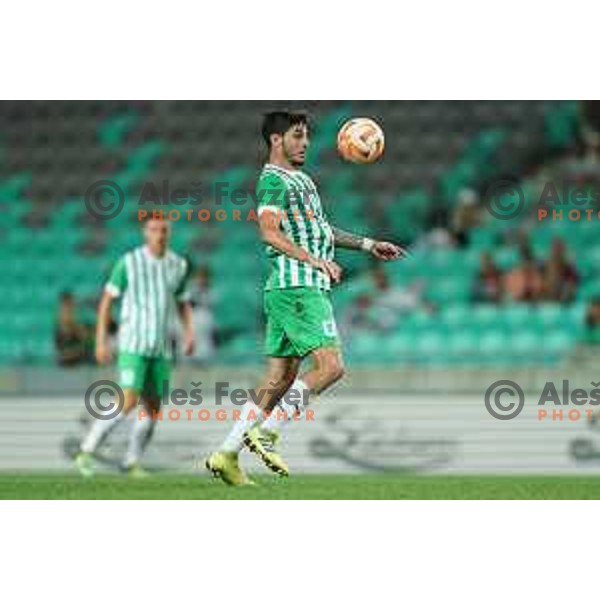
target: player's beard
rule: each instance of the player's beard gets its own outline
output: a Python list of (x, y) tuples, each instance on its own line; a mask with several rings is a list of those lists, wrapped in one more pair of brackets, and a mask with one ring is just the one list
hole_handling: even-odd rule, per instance
[(290, 156), (292, 157), (289, 157), (288, 161), (292, 166), (297, 168), (303, 166), (305, 162), (305, 157), (300, 158), (295, 156)]
[(305, 162), (305, 154), (301, 157), (297, 154), (295, 155), (289, 152), (284, 147), (284, 152), (287, 162), (294, 167), (298, 168), (303, 166)]

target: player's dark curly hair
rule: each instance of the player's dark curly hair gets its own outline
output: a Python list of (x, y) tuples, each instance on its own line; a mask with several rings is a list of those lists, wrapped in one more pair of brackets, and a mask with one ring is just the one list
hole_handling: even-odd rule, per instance
[(283, 134), (296, 125), (306, 125), (310, 131), (311, 125), (311, 119), (309, 114), (304, 111), (293, 111), (279, 110), (266, 113), (263, 118), (262, 131), (262, 135), (269, 150), (271, 146), (271, 135), (276, 134)]

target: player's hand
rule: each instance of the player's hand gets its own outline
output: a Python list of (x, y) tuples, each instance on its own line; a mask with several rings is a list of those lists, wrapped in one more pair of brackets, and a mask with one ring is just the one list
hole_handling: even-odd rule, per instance
[(108, 343), (104, 342), (97, 342), (95, 349), (95, 356), (98, 363), (102, 365), (111, 363), (113, 358), (111, 349)]
[(376, 241), (370, 251), (372, 255), (381, 260), (395, 260), (407, 257), (408, 255), (408, 251), (401, 247), (389, 242), (381, 241)]
[(316, 259), (313, 265), (318, 269), (329, 276), (335, 283), (339, 283), (341, 281), (342, 273), (342, 269), (336, 262), (322, 259)]
[(183, 342), (183, 351), (185, 356), (192, 356), (195, 351), (195, 340), (193, 332), (189, 331), (189, 332), (184, 333)]

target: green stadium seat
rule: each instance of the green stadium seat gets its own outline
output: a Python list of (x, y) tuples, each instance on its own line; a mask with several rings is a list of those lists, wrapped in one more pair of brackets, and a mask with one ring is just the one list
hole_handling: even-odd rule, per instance
[(507, 271), (513, 268), (518, 265), (521, 261), (521, 257), (518, 249), (513, 247), (509, 247), (507, 248), (503, 248), (494, 252), (494, 258), (497, 265), (500, 269)]
[(545, 116), (545, 140), (551, 147), (563, 148), (570, 144), (576, 138), (578, 127), (578, 109), (577, 102), (573, 101), (565, 101), (558, 107), (549, 109)]
[(478, 167), (475, 160), (466, 158), (458, 162), (441, 177), (440, 184), (444, 197), (449, 203), (453, 203), (461, 189), (472, 186), (477, 178)]
[(446, 356), (448, 345), (446, 336), (439, 331), (429, 331), (417, 336), (415, 343), (415, 353), (418, 360), (424, 363), (436, 363)]
[(541, 304), (536, 306), (532, 313), (534, 318), (532, 324), (543, 330), (556, 328), (560, 323), (566, 313), (566, 309), (559, 304)]
[(496, 305), (479, 304), (473, 305), (471, 315), (473, 326), (477, 328), (486, 328), (497, 324), (500, 319), (500, 310)]
[(574, 345), (575, 339), (574, 333), (566, 329), (559, 329), (557, 330), (551, 331), (544, 335), (543, 346), (544, 344), (544, 350), (553, 353), (563, 353), (571, 349)]
[(448, 329), (455, 330), (459, 330), (464, 328), (472, 321), (472, 308), (469, 304), (451, 304), (442, 309), (441, 320)]
[(151, 140), (127, 152), (127, 163), (131, 171), (143, 170), (152, 167), (164, 152), (165, 150), (165, 143), (159, 140)]
[(399, 332), (389, 336), (384, 336), (383, 340), (381, 340), (386, 353), (395, 359), (405, 363), (413, 355), (416, 345), (416, 336), (408, 332)]
[(32, 179), (32, 174), (28, 172), (20, 172), (0, 182), (0, 204), (12, 204), (13, 202), (20, 201), (26, 189), (31, 185)]
[(456, 331), (451, 334), (448, 339), (448, 357), (451, 362), (460, 364), (465, 363), (472, 362), (478, 353), (479, 345), (479, 337), (477, 333), (469, 330)]
[(528, 326), (533, 322), (534, 315), (534, 311), (528, 304), (511, 304), (499, 310), (499, 317), (503, 322), (507, 328), (518, 330)]
[(587, 310), (587, 306), (583, 303), (577, 303), (565, 308), (565, 327), (575, 332), (579, 332), (585, 325), (585, 318)]
[(540, 345), (541, 337), (533, 330), (528, 329), (517, 332), (514, 332), (509, 340), (511, 345), (512, 352), (518, 357), (529, 360), (533, 358), (538, 353)]
[(490, 250), (497, 245), (496, 233), (485, 227), (474, 229), (470, 232), (469, 237), (470, 246), (480, 252), (486, 250)]
[(509, 345), (506, 333), (502, 330), (493, 328), (481, 332), (481, 336), (479, 344), (479, 349), (481, 353), (481, 360), (487, 363), (496, 364), (501, 363), (509, 352)]
[(111, 117), (100, 124), (98, 128), (98, 137), (100, 142), (105, 146), (112, 149), (116, 149), (123, 144), (127, 135), (140, 121), (140, 116), (136, 112), (130, 111), (129, 112)]
[(473, 138), (464, 152), (462, 157), (477, 162), (482, 169), (491, 158), (506, 137), (505, 133), (497, 129), (491, 129), (481, 132)]
[(401, 331), (405, 331), (412, 332), (416, 334), (421, 334), (426, 331), (430, 330), (434, 327), (435, 317), (426, 311), (416, 310), (418, 311), (413, 311), (404, 316), (401, 322), (400, 327)]
[(352, 337), (349, 346), (349, 356), (358, 362), (377, 362), (381, 357), (382, 341), (381, 334), (362, 332)]

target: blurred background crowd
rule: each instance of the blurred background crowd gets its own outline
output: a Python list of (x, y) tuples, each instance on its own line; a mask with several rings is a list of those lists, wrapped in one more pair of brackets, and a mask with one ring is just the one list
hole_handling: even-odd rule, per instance
[[(93, 362), (95, 306), (114, 259), (141, 241), (138, 215), (140, 193), (147, 182), (186, 188), (199, 185), (205, 190), (201, 206), (185, 205), (178, 209), (218, 208), (212, 191), (216, 182), (227, 182), (229, 189), (252, 190), (263, 158), (259, 128), (262, 112), (280, 106), (308, 108), (316, 120), (307, 170), (317, 180), (330, 221), (346, 229), (410, 246), (410, 258), (391, 264), (372, 264), (367, 255), (341, 250), (337, 257), (346, 274), (333, 295), (348, 362), (392, 368), (396, 365), (561, 364), (585, 344), (600, 344), (600, 251), (598, 206), (590, 218), (570, 219), (567, 211), (578, 206), (562, 182), (569, 181), (590, 192), (590, 209), (600, 182), (600, 102), (251, 102), (102, 102), (3, 102), (0, 106), (0, 201), (4, 252), (1, 257), (0, 362), (5, 365), (56, 364), (66, 368)], [(188, 255), (194, 266), (193, 291), (194, 318), (199, 341), (195, 364), (249, 364), (261, 361), (262, 331), (261, 290), (266, 267), (255, 221), (248, 217), (255, 204), (234, 205), (226, 199), (220, 208), (241, 210), (242, 219), (174, 221), (172, 246)], [(346, 164), (336, 154), (335, 143), (338, 127), (350, 116), (372, 116), (382, 125), (386, 135), (386, 153), (380, 162), (367, 166)], [(97, 180), (113, 180), (125, 193), (125, 207), (116, 218), (101, 221), (86, 212), (85, 191)], [(487, 190), (498, 179), (517, 183), (524, 196), (524, 211), (501, 219), (487, 211)], [(560, 218), (538, 219), (538, 200), (547, 182), (556, 182), (563, 212)], [(176, 326), (171, 334), (177, 351)]]

